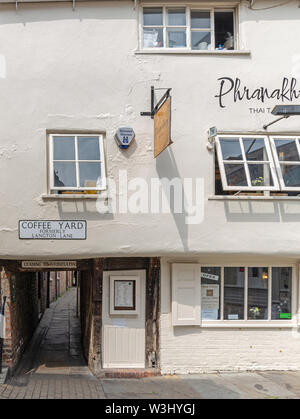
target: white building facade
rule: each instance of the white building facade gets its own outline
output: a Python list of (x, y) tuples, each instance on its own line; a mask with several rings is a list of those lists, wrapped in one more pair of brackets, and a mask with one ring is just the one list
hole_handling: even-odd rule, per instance
[[(276, 117), (271, 112), (275, 105), (300, 105), (299, 2), (262, 1), (176, 2), (129, 1), (19, 2), (0, 1), (0, 108), (2, 119), (0, 130), (1, 205), (0, 210), (0, 256), (3, 261), (58, 260), (75, 260), (103, 258), (160, 258), (160, 276), (156, 364), (163, 374), (262, 369), (300, 369), (299, 298), (300, 227), (300, 116), (285, 118), (267, 127)], [(145, 275), (143, 269), (104, 269), (103, 284), (101, 368), (143, 368), (148, 365), (144, 356), (148, 330), (145, 321)], [(171, 145), (154, 159), (154, 119), (140, 114), (151, 110), (151, 86), (155, 87), (155, 104), (167, 89), (171, 89)], [(132, 128), (136, 136), (128, 148), (120, 148), (114, 136), (120, 127)], [(65, 222), (57, 238), (55, 229), (49, 221)], [(125, 350), (119, 350), (120, 342), (129, 342)]]

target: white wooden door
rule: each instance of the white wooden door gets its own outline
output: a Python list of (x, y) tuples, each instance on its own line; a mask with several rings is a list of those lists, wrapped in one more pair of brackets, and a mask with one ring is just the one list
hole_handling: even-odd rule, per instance
[[(103, 275), (103, 310), (102, 314), (103, 324), (102, 342), (103, 348), (103, 368), (145, 368), (145, 290), (146, 270), (131, 270), (129, 271), (106, 271)], [(136, 296), (135, 308), (130, 315), (130, 311), (113, 310), (114, 290), (112, 283), (113, 278), (120, 280), (121, 277), (134, 279)]]

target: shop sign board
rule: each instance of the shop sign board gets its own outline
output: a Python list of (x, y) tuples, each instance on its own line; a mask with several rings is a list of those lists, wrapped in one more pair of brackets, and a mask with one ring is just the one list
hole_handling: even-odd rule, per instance
[(171, 138), (171, 97), (168, 97), (158, 111), (154, 114), (154, 158), (155, 158), (172, 143)]
[(82, 220), (56, 220), (58, 221), (50, 220), (19, 220), (19, 239), (28, 239), (51, 240), (86, 240), (86, 226), (87, 222)]
[(22, 261), (21, 266), (22, 268), (33, 269), (38, 268), (45, 269), (43, 268), (63, 269), (63, 268), (70, 269), (76, 269), (77, 267), (77, 262), (75, 261), (34, 261), (30, 260), (32, 261)]

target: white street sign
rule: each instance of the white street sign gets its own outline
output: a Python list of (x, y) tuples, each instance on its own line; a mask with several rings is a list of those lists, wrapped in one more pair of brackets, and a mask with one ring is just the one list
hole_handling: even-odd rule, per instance
[(86, 221), (76, 220), (57, 221), (47, 220), (49, 221), (42, 220), (20, 220), (19, 223), (19, 238), (22, 239), (59, 240), (86, 240)]
[(75, 261), (22, 261), (22, 265), (21, 263), (22, 268), (48, 268), (61, 269), (65, 268), (72, 269), (76, 269), (77, 267), (77, 262)]

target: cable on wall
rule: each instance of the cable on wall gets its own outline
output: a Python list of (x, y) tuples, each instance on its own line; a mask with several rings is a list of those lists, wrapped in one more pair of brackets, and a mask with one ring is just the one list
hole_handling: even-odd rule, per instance
[[(266, 7), (260, 8), (255, 8), (253, 7), (255, 2), (255, 0), (250, 0), (248, 8), (255, 11), (264, 10), (266, 10), (279, 7), (287, 4), (293, 1), (294, 0), (288, 0), (284, 2), (279, 4)], [(299, 6), (300, 8), (300, 5)]]

